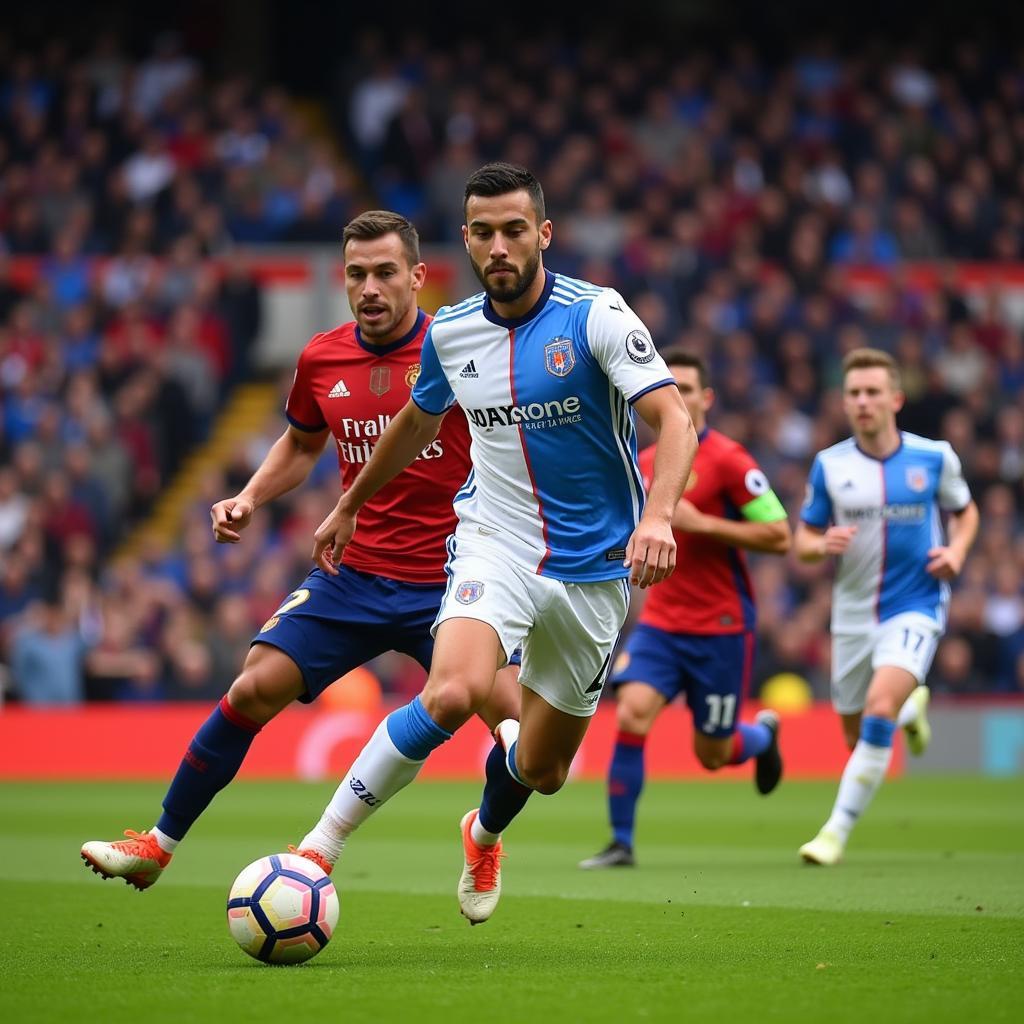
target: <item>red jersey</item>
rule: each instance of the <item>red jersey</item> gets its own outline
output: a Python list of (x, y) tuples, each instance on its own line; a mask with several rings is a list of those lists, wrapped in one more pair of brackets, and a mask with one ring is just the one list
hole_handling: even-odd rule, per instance
[[(406, 404), (420, 369), (420, 352), (430, 318), (421, 311), (410, 334), (382, 348), (364, 343), (354, 321), (313, 337), (301, 353), (285, 409), (288, 420), (298, 430), (313, 432), (329, 428), (335, 437), (343, 490), (348, 488), (369, 458), (377, 440), (395, 414)], [(443, 422), (439, 434), (410, 465), (374, 496), (359, 512), (356, 533), (344, 552), (342, 562), (356, 570), (410, 583), (435, 584), (445, 583), (446, 539), (456, 525), (452, 499), (470, 474), (469, 429), (461, 411), (455, 409)]]
[[(650, 590), (638, 621), (668, 632), (687, 634), (734, 634), (755, 628), (755, 598), (742, 550), (710, 537), (673, 530), (677, 546), (677, 567), (670, 577)], [(745, 448), (715, 430), (704, 429), (683, 497), (703, 513), (729, 519), (762, 518), (756, 513), (742, 511), (760, 507), (758, 500), (771, 492), (765, 476)], [(639, 467), (648, 490), (653, 475), (654, 445), (639, 453)]]

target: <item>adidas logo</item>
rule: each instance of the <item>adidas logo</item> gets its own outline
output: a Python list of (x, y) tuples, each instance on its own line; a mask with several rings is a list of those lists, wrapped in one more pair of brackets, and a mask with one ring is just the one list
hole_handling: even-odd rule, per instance
[(339, 379), (329, 393), (327, 398), (350, 397), (350, 392), (343, 379)]
[(459, 373), (460, 378), (478, 378), (479, 374), (475, 366), (475, 360), (470, 360)]

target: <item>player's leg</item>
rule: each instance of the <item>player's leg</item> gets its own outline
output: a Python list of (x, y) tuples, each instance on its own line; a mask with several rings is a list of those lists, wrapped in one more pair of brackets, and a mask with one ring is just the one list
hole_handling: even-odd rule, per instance
[(579, 866), (584, 869), (626, 866), (634, 866), (635, 860), (633, 851), (636, 810), (643, 789), (645, 778), (644, 758), (646, 738), (667, 701), (665, 695), (654, 685), (637, 679), (631, 662), (628, 670), (635, 680), (621, 682), (615, 689), (617, 732), (607, 778), (607, 804), (612, 836), (610, 844), (595, 855), (580, 862)]
[(495, 559), (491, 551), (460, 541), (457, 556), (448, 568), (452, 578), (436, 617), (435, 640), (429, 674), (423, 692), (407, 705), (391, 713), (382, 722), (354, 762), (318, 822), (300, 843), (301, 852), (312, 851), (333, 866), (351, 833), (379, 807), (413, 780), (431, 751), (451, 737), (452, 733), (486, 704), (494, 689), (496, 672), (505, 667), (530, 623), (519, 610), (527, 606), (528, 593), (516, 573)]
[(924, 616), (906, 615), (889, 620), (879, 629), (872, 659), (873, 674), (865, 698), (859, 739), (844, 769), (833, 811), (818, 837), (800, 851), (808, 862), (832, 864), (840, 858), (853, 827), (867, 808), (884, 779), (891, 760), (893, 738), (901, 708), (926, 675), (932, 659), (938, 636), (938, 625)]
[(761, 794), (771, 793), (781, 779), (783, 767), (778, 745), (779, 718), (775, 712), (768, 710), (759, 711), (752, 723), (739, 722), (743, 698), (749, 690), (753, 665), (754, 637), (752, 633), (681, 637), (687, 645), (679, 653), (687, 660), (687, 698), (694, 720), (693, 750), (704, 768), (711, 771), (755, 759), (755, 786)]
[(256, 636), (242, 668), (222, 700), (192, 738), (163, 801), (163, 812), (152, 831), (130, 834), (128, 839), (112, 843), (93, 841), (82, 846), (82, 858), (104, 877), (123, 877), (138, 889), (150, 886), (168, 864), (177, 845), (215, 797), (235, 777), (259, 729), (295, 699), (309, 701), (341, 675), (384, 650), (388, 645), (344, 624), (365, 577), (348, 572), (336, 578), (314, 571), (305, 579), (303, 587), (289, 595)]
[(508, 661), (494, 628), (476, 619), (461, 618), (444, 621), (438, 628), (431, 671), (422, 693), (406, 705), (392, 712), (381, 722), (352, 765), (315, 826), (298, 845), (301, 852), (312, 850), (333, 866), (352, 832), (393, 796), (412, 782), (429, 755), (482, 707), (492, 692), (496, 671)]
[[(833, 634), (831, 690), (832, 703), (841, 720), (845, 741), (852, 754), (860, 739), (862, 713), (873, 674), (872, 658), (877, 638), (870, 634)], [(799, 854), (807, 864), (833, 865), (841, 859), (844, 846), (843, 840), (826, 826), (822, 827), (814, 838), (800, 847)]]
[(458, 889), (460, 911), (473, 925), (486, 921), (494, 911), (501, 893), (500, 859), (502, 855), (501, 834), (522, 809), (533, 791), (548, 795), (557, 792), (567, 779), (572, 762), (589, 724), (589, 718), (567, 713), (553, 707), (541, 696), (524, 687), (519, 728), (506, 731), (504, 722), (498, 730), (499, 743), (488, 758), (484, 791), (479, 808), (467, 812), (461, 822), (465, 861)]
[(686, 684), (685, 663), (679, 652), (680, 636), (640, 623), (631, 632), (622, 651), (616, 659), (609, 682), (615, 693), (618, 731), (607, 778), (607, 802), (612, 838), (608, 846), (578, 865), (584, 869), (635, 865), (633, 850), (636, 810), (644, 783), (644, 762), (646, 738), (663, 707), (684, 690)]
[[(162, 813), (155, 827), (144, 833), (126, 832), (128, 839), (111, 843), (92, 841), (82, 845), (82, 858), (103, 877), (124, 877), (128, 883), (142, 890), (153, 884), (168, 865), (179, 842), (221, 789), (228, 785), (238, 771), (253, 740), (264, 724), (304, 691), (302, 675), (295, 663), (283, 652), (258, 643), (251, 648), (241, 673), (192, 739), (165, 796)], [(236, 700), (246, 708), (250, 715), (236, 708)]]
[[(843, 772), (833, 810), (821, 833), (834, 841), (820, 860), (813, 849), (802, 852), (806, 862), (831, 864), (838, 860), (856, 823), (867, 808), (885, 777), (892, 755), (892, 745), (898, 711), (917, 683), (914, 677), (906, 669), (884, 665), (876, 671), (870, 685), (861, 725), (861, 734)], [(838, 846), (838, 853), (833, 859), (832, 850)]]
[(840, 716), (844, 740), (848, 749), (852, 752), (860, 738), (862, 711), (842, 714)]
[(516, 738), (501, 735), (504, 755), (491, 754), (481, 807), (464, 815), (462, 825), (465, 862), (458, 889), (461, 912), (474, 924), (488, 920), (500, 897), (501, 833), (522, 809), (532, 790), (551, 795), (564, 784), (604, 685), (617, 635), (628, 609), (628, 587), (621, 581), (574, 585), (533, 576), (527, 584), (529, 606), (543, 608), (543, 617), (537, 617), (523, 644), (523, 663), (520, 681), (523, 686), (520, 726)]

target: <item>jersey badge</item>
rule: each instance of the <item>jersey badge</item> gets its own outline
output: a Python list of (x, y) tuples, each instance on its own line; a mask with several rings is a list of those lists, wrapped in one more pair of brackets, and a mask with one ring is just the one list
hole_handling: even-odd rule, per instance
[(906, 470), (906, 484), (910, 490), (919, 493), (925, 491), (927, 487), (927, 474), (925, 469), (921, 467), (908, 467)]
[(547, 372), (557, 377), (566, 377), (573, 369), (576, 362), (572, 339), (564, 337), (556, 337), (546, 344), (544, 352), (545, 366)]
[(331, 399), (350, 396), (350, 392), (343, 379), (339, 379), (328, 394), (328, 398)]
[(691, 470), (691, 471), (684, 487), (684, 493), (693, 490), (697, 485), (699, 477), (697, 473)]
[(458, 585), (455, 594), (456, 600), (460, 603), (467, 605), (476, 602), (482, 595), (484, 591), (484, 583), (476, 581), (466, 581)]
[(280, 619), (279, 615), (275, 615), (265, 622), (265, 623), (261, 628), (259, 632), (262, 634), (274, 628), (278, 623)]
[(639, 364), (645, 364), (651, 362), (655, 356), (655, 348), (651, 340), (643, 330), (633, 330), (627, 335), (625, 344), (627, 352), (631, 360)]
[(410, 365), (406, 371), (404, 380), (407, 387), (411, 389), (415, 386), (421, 371), (421, 364), (416, 363), (411, 365)]
[(370, 391), (378, 397), (382, 396), (390, 390), (391, 386), (391, 369), (387, 366), (378, 366), (371, 369), (369, 385)]

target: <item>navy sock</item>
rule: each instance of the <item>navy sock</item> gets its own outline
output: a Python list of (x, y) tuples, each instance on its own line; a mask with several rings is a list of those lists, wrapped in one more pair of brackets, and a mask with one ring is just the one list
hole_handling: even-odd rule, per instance
[[(486, 764), (486, 781), (479, 813), (480, 824), (485, 830), (494, 834), (500, 834), (523, 808), (533, 791), (513, 777), (508, 766), (507, 755), (500, 743), (496, 743), (489, 755)], [(514, 759), (515, 743), (513, 743), (508, 756)]]
[(757, 756), (765, 751), (771, 743), (772, 737), (771, 729), (760, 723), (749, 724), (741, 723), (734, 734), (732, 753), (729, 764), (740, 764), (751, 758)]
[(644, 783), (644, 750), (645, 736), (619, 730), (608, 775), (608, 794), (609, 814), (615, 841), (632, 849), (636, 808)]
[(217, 794), (234, 778), (261, 726), (232, 709), (225, 696), (193, 738), (163, 801), (163, 812), (156, 827), (175, 840), (181, 840)]

